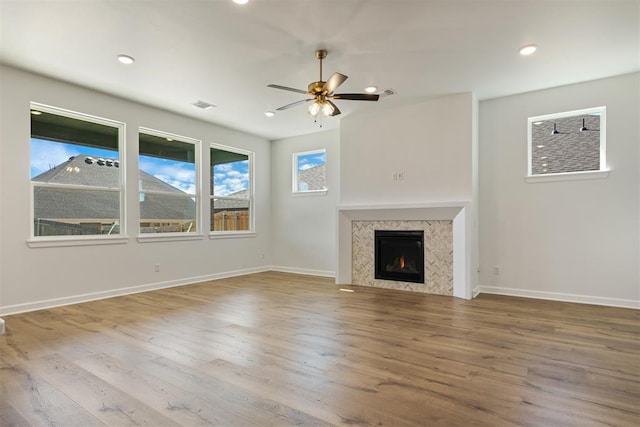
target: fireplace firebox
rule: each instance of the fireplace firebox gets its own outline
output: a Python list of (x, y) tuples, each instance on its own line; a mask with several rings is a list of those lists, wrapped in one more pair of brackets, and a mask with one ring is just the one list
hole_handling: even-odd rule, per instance
[(424, 230), (413, 231), (401, 230), (375, 230), (375, 278), (378, 279), (418, 283), (424, 283)]

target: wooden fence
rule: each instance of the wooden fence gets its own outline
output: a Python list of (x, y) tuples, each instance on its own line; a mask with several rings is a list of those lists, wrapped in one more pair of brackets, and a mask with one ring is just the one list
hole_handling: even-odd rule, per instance
[(222, 210), (224, 211), (215, 212), (212, 219), (212, 230), (217, 231), (228, 231), (249, 230), (249, 210)]

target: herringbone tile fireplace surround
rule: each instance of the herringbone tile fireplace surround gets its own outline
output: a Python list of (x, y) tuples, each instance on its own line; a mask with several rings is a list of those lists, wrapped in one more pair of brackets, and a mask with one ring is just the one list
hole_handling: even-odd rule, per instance
[[(446, 295), (453, 295), (453, 229), (451, 220), (409, 221), (352, 221), (352, 284), (357, 285), (406, 290), (410, 291)], [(374, 270), (374, 238), (375, 230), (424, 230), (424, 250), (425, 284), (375, 279)]]
[[(388, 288), (417, 292), (445, 295), (468, 299), (472, 299), (470, 264), (471, 266), (471, 229), (470, 202), (442, 202), (415, 204), (383, 205), (342, 205), (337, 208), (337, 258), (336, 283)], [(375, 279), (375, 230), (424, 230), (424, 246), (425, 284), (399, 281)]]

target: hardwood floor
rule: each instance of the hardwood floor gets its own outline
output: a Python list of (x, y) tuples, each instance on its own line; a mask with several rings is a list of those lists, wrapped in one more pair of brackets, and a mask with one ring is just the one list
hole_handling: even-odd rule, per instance
[(336, 425), (389, 426), (400, 425), (445, 426), (640, 426), (640, 311), (636, 310), (487, 295), (468, 301), (448, 297), (353, 286), (354, 293), (341, 292), (331, 279), (270, 272), (4, 317), (8, 331), (0, 339), (0, 426), (125, 426), (132, 425), (313, 426)]

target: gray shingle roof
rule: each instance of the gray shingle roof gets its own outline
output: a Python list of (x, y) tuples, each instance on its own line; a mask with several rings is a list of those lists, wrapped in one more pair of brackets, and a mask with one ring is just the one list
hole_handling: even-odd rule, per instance
[(301, 183), (303, 182), (307, 184), (306, 189), (307, 191), (318, 190), (322, 190), (326, 189), (326, 163), (305, 170), (298, 173), (298, 182)]
[[(44, 219), (115, 219), (120, 217), (120, 206), (119, 193), (110, 191), (48, 187), (40, 187), (36, 186), (34, 190), (34, 217)], [(196, 204), (190, 195), (141, 170), (140, 180), (142, 192), (140, 206), (142, 221), (151, 220), (186, 220), (195, 218)], [(78, 155), (33, 178), (32, 181), (56, 184), (98, 186), (119, 189), (120, 175), (118, 161), (113, 159), (100, 159), (82, 155)]]
[[(600, 170), (600, 117), (589, 114), (576, 116), (546, 120), (532, 126), (532, 174), (538, 174), (572, 172)], [(585, 131), (579, 131), (583, 124), (584, 119)], [(551, 134), (556, 125), (557, 134)]]
[(233, 197), (233, 199), (227, 199), (215, 197), (213, 203), (213, 211), (216, 212), (224, 210), (245, 210), (249, 208), (249, 189), (245, 189), (229, 194), (224, 197)]

